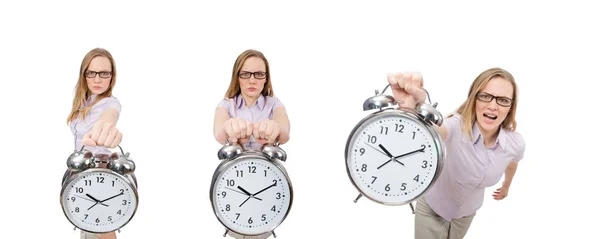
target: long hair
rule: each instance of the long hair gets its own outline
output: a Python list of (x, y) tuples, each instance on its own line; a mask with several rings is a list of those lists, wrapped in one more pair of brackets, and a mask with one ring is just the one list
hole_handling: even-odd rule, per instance
[(241, 92), (239, 81), (239, 74), (243, 65), (248, 58), (253, 57), (257, 57), (263, 60), (265, 64), (266, 68), (266, 80), (265, 85), (261, 93), (262, 95), (267, 96), (273, 96), (274, 94), (272, 87), (270, 70), (268, 61), (261, 51), (253, 50), (254, 49), (249, 49), (240, 54), (237, 58), (233, 67), (231, 81), (228, 89), (225, 95), (226, 98), (231, 98), (237, 95)]
[[(95, 103), (104, 98), (112, 96), (112, 91), (116, 82), (116, 78), (117, 74), (114, 60), (111, 54), (107, 50), (100, 48), (95, 48), (88, 52), (85, 56), (82, 62), (80, 67), (79, 78), (76, 85), (75, 90), (75, 94), (72, 105), (72, 109), (67, 119), (67, 124), (73, 120), (80, 116), (84, 119), (87, 115)], [(91, 62), (95, 57), (106, 57), (110, 61), (112, 74), (110, 84), (107, 90), (101, 94), (97, 95), (94, 101), (86, 107), (84, 108), (85, 101), (92, 93), (88, 87), (86, 78), (85, 73), (89, 66)]]
[(515, 119), (518, 100), (518, 92), (517, 85), (513, 76), (507, 71), (501, 68), (490, 68), (479, 75), (473, 82), (468, 93), (468, 97), (461, 106), (457, 108), (456, 113), (461, 114), (461, 128), (463, 133), (472, 138), (472, 129), (473, 125), (476, 121), (476, 102), (477, 100), (476, 95), (483, 90), (490, 80), (495, 77), (500, 77), (510, 82), (513, 87), (512, 104), (507, 116), (501, 124), (501, 127), (506, 130), (515, 131), (517, 126), (517, 123)]

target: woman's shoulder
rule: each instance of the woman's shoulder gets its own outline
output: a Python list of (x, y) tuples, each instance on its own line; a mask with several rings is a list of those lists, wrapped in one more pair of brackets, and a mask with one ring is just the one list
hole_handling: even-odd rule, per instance
[(283, 104), (280, 99), (276, 96), (264, 96), (265, 98), (265, 105), (270, 105), (274, 106), (271, 108), (275, 108), (279, 106), (283, 106)]
[(100, 109), (104, 109), (113, 108), (120, 112), (121, 108), (121, 104), (117, 97), (113, 96), (108, 96), (110, 97), (105, 97), (99, 100), (93, 107), (93, 108)]

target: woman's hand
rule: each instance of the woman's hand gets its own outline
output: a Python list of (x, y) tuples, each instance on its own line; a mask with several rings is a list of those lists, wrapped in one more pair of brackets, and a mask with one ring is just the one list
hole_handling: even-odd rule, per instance
[(426, 93), (422, 88), (423, 84), (423, 79), (420, 73), (416, 72), (414, 73), (406, 72), (408, 73), (402, 73), (388, 74), (387, 78), (393, 92), (393, 95), (396, 101), (403, 102), (399, 106), (409, 108), (415, 108), (418, 103), (422, 103), (425, 101)]
[(501, 200), (507, 197), (509, 189), (509, 187), (507, 186), (502, 186), (502, 187), (497, 189), (492, 195), (495, 200)]
[(121, 143), (122, 138), (122, 134), (112, 123), (108, 122), (97, 122), (93, 127), (91, 131), (85, 134), (82, 140), (82, 144), (88, 146), (101, 146), (109, 148), (114, 148)]
[(232, 143), (240, 141), (240, 143), (247, 142), (252, 134), (253, 130), (253, 123), (244, 119), (240, 118), (231, 118), (224, 122), (223, 127), (227, 135), (227, 139)]
[(276, 121), (267, 119), (254, 124), (253, 136), (258, 144), (273, 143), (276, 141), (280, 133), (280, 126)]

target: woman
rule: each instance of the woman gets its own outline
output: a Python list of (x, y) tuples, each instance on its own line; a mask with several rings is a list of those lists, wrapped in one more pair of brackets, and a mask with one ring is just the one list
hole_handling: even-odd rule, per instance
[[(104, 49), (96, 48), (87, 53), (82, 62), (71, 112), (68, 117), (67, 121), (74, 136), (74, 141), (75, 149), (80, 150), (84, 144), (86, 150), (91, 152), (95, 155), (100, 154), (110, 155), (111, 151), (107, 148), (113, 148), (120, 144), (122, 138), (122, 134), (116, 127), (121, 108), (119, 101), (112, 95), (112, 91), (116, 82), (116, 69), (112, 55)], [(116, 235), (114, 232), (102, 234), (94, 234), (88, 233), (81, 231), (81, 239), (99, 238), (104, 239), (115, 239)]]
[[(214, 136), (219, 143), (225, 144), (226, 140), (243, 144), (245, 149), (259, 149), (264, 143), (276, 143), (285, 144), (289, 139), (290, 123), (285, 108), (278, 98), (274, 97), (268, 62), (266, 58), (261, 52), (254, 50), (246, 50), (237, 57), (233, 68), (231, 82), (223, 100), (219, 103), (215, 112), (214, 125)], [(229, 231), (230, 236), (237, 238), (268, 238), (272, 233), (268, 233), (254, 237), (243, 236)]]
[[(504, 173), (505, 179), (501, 187), (496, 190), (492, 196), (496, 200), (503, 200), (507, 195), (519, 162), (524, 157), (525, 143), (522, 136), (516, 132), (517, 86), (512, 75), (502, 68), (491, 68), (481, 73), (471, 85), (467, 99), (454, 113), (444, 120), (443, 125), (438, 130), (446, 145), (447, 153), (444, 168), (438, 180), (426, 194), (418, 199), (415, 214), (415, 238), (433, 239), (442, 238), (457, 239), (465, 236), (477, 211), (483, 204), (485, 189), (498, 183)], [(403, 107), (414, 108), (416, 104), (424, 102), (426, 94), (421, 88), (423, 84), (422, 77), (417, 73), (400, 73), (388, 76), (388, 82), (391, 84), (394, 96), (398, 100), (404, 100)]]

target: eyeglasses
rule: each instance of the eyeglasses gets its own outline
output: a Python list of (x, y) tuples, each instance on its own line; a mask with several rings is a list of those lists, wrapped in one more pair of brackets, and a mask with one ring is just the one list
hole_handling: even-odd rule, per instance
[(100, 72), (94, 71), (86, 71), (85, 74), (85, 76), (89, 78), (93, 78), (97, 76), (95, 75), (99, 75), (101, 79), (102, 78), (108, 78), (112, 76), (112, 72), (106, 71), (98, 71)]
[(480, 92), (476, 95), (477, 99), (478, 99), (485, 102), (490, 102), (495, 99), (497, 104), (504, 107), (509, 107), (512, 105), (513, 101), (513, 100), (507, 97), (503, 97), (495, 96), (485, 92)]
[(265, 79), (267, 75), (267, 73), (265, 72), (249, 72), (243, 71), (239, 73), (238, 76), (243, 79), (248, 79), (252, 76), (254, 76), (255, 79)]

